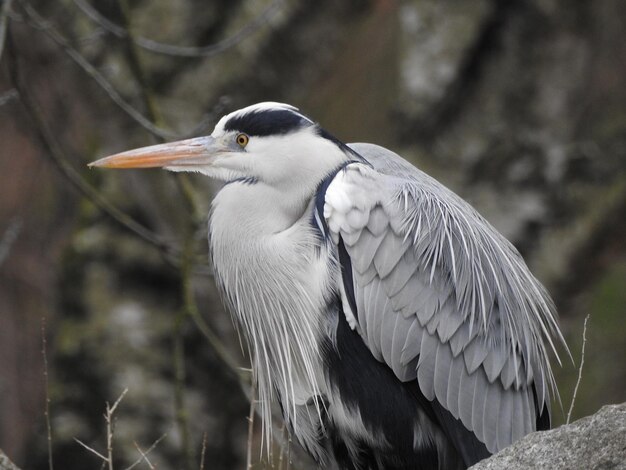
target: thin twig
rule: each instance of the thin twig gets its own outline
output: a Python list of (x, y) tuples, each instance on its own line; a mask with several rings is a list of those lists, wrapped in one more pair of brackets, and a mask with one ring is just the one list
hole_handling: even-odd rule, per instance
[[(180, 46), (163, 43), (149, 39), (140, 36), (132, 38), (132, 41), (139, 46), (149, 51), (156, 53), (180, 57), (210, 57), (224, 52), (240, 43), (270, 21), (273, 16), (277, 13), (285, 0), (275, 0), (262, 12), (249, 23), (233, 35), (220, 41), (215, 44), (199, 47), (191, 46)], [(128, 30), (121, 26), (117, 25), (105, 17), (84, 0), (74, 0), (74, 2), (83, 13), (100, 26), (109, 32), (120, 38), (124, 38), (128, 36)]]
[[(113, 470), (113, 416), (119, 405), (128, 391), (126, 387), (112, 406), (110, 406), (108, 401), (106, 404), (106, 410), (104, 414), (104, 419), (106, 423), (107, 443), (107, 453), (106, 457), (96, 450), (90, 447), (79, 439), (75, 438), (73, 439), (86, 449), (99, 457), (102, 461), (102, 469), (106, 464), (109, 468), (109, 470)], [(160, 441), (161, 438), (156, 441)]]
[(247, 459), (246, 470), (251, 470), (252, 466), (252, 444), (254, 428), (255, 404), (255, 388), (253, 382), (251, 386), (250, 397), (251, 395), (250, 404), (250, 408), (248, 418), (248, 429), (247, 452)]
[(567, 416), (566, 424), (569, 424), (577, 395), (579, 386), (582, 378), (582, 372), (584, 363), (585, 355), (585, 348), (587, 340), (586, 338), (587, 326), (588, 321), (590, 317), (589, 313), (585, 318), (584, 322), (583, 333), (583, 339), (581, 351), (581, 361), (578, 370), (578, 375), (574, 390), (572, 399), (569, 410)]
[(92, 448), (87, 445), (80, 440), (74, 437), (74, 441), (81, 445), (82, 446), (87, 450), (91, 452), (97, 456), (105, 462), (109, 461), (108, 460), (107, 457), (106, 457)]
[(106, 406), (106, 411), (105, 415), (107, 434), (107, 459), (109, 470), (113, 470), (113, 416), (118, 406), (128, 391), (128, 388), (125, 388), (113, 405), (112, 408), (107, 401)]
[(147, 456), (147, 451), (145, 454), (139, 445), (138, 446), (137, 442), (134, 442), (134, 445), (140, 454), (142, 459), (146, 462), (151, 470), (155, 470), (155, 468), (153, 464), (150, 461)]
[(50, 417), (50, 410), (49, 383), (47, 349), (46, 330), (45, 317), (42, 317), (41, 331), (42, 337), (42, 348), (43, 364), (44, 368), (43, 372), (44, 376), (45, 398), (45, 409), (44, 413), (46, 422), (47, 438), (48, 462), (48, 466), (49, 470), (53, 470), (52, 441), (52, 431)]
[(153, 443), (145, 452), (142, 452), (137, 443), (134, 443), (141, 455), (138, 459), (129, 466), (123, 470), (131, 470), (145, 460), (151, 465), (146, 456), (153, 450), (154, 450), (159, 443), (168, 435), (164, 434), (155, 441)]

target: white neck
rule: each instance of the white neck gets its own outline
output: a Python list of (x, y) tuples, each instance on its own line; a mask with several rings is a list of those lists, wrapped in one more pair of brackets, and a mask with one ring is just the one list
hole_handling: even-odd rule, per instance
[(312, 396), (320, 395), (324, 386), (321, 365), (321, 352), (318, 348), (324, 327), (322, 314), (329, 300), (328, 283), (332, 269), (327, 262), (328, 256), (319, 256), (318, 239), (310, 223), (315, 190), (298, 203), (284, 197), (283, 193), (260, 182), (253, 184), (235, 182), (225, 186), (214, 199), (210, 227), (210, 241), (213, 264), (217, 279), (233, 312), (244, 329), (252, 354), (254, 369), (266, 432), (270, 432), (271, 420), (270, 404), (276, 390), (281, 399), (286, 419), (295, 421), (296, 407), (302, 405)]

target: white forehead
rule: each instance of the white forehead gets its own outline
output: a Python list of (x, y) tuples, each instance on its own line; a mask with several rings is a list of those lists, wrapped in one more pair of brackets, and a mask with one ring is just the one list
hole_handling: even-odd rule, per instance
[(212, 134), (214, 136), (220, 135), (224, 133), (224, 126), (227, 121), (232, 118), (254, 112), (277, 110), (288, 110), (298, 114), (303, 118), (311, 122), (312, 122), (309, 118), (300, 113), (298, 108), (289, 104), (269, 101), (255, 104), (236, 110), (222, 117), (216, 125)]

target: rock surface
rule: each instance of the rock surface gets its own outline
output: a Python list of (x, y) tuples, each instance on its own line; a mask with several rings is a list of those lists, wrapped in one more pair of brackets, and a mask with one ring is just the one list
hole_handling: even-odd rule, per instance
[(494, 456), (470, 468), (474, 470), (486, 470), (549, 469), (553, 470), (564, 469), (626, 469), (626, 402), (618, 405), (608, 405), (603, 407), (595, 414), (549, 431), (532, 433)]
[(14, 465), (12, 461), (8, 458), (0, 448), (0, 470), (20, 470), (19, 468)]

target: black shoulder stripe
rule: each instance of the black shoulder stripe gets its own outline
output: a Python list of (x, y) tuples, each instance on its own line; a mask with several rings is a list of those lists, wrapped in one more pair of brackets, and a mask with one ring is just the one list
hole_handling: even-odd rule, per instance
[(315, 205), (311, 221), (312, 225), (322, 232), (325, 237), (328, 233), (328, 228), (324, 216), (323, 217), (324, 211), (325, 197), (327, 189), (337, 174), (349, 164), (355, 162), (347, 161), (334, 170), (319, 183), (315, 196)]
[(350, 257), (345, 247), (343, 240), (340, 238), (338, 246), (339, 258), (341, 269), (343, 283), (347, 299), (355, 319), (358, 324), (358, 314), (356, 304), (353, 278), (353, 274)]

